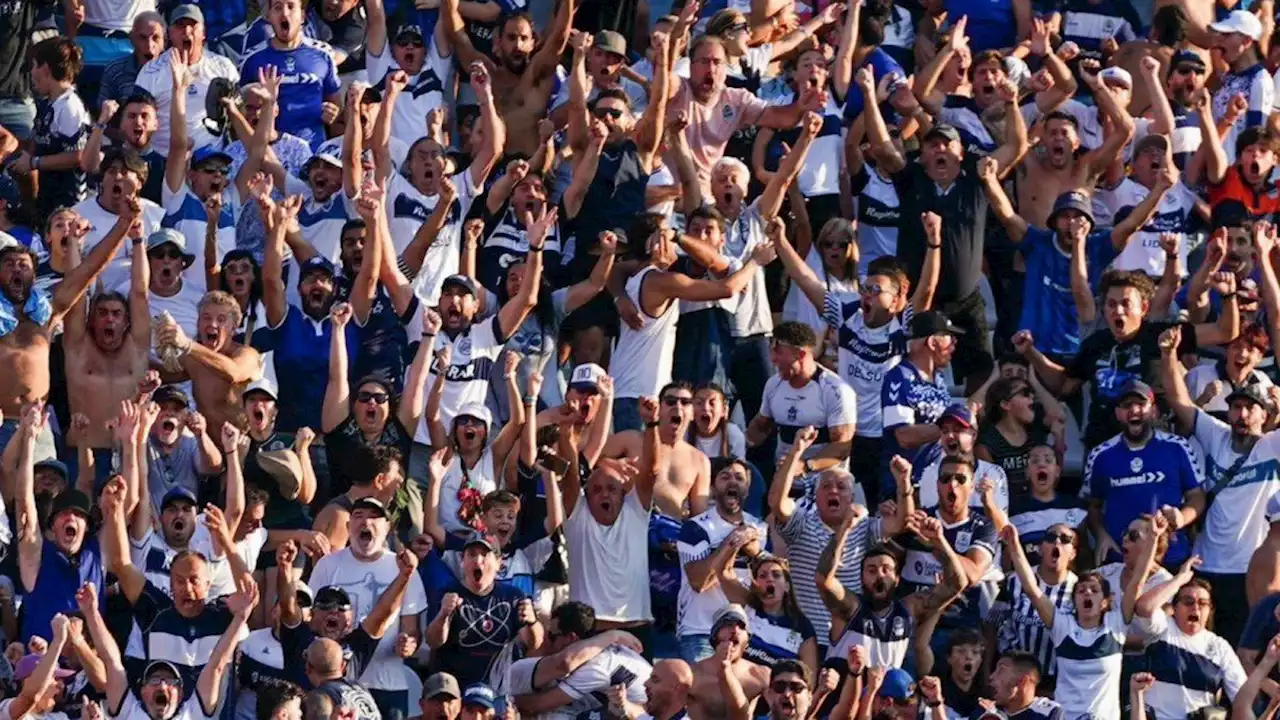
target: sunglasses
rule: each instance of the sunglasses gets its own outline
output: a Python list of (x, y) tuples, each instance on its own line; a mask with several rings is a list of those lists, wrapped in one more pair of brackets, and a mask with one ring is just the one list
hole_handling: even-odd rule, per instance
[(230, 168), (224, 165), (207, 165), (199, 168), (199, 171), (209, 174), (225, 176), (229, 175)]
[(846, 249), (851, 243), (847, 242), (823, 241), (818, 244), (820, 249), (824, 250), (839, 249)]
[(1046, 533), (1043, 537), (1041, 542), (1049, 544), (1054, 544), (1073, 545), (1075, 540), (1074, 536), (1063, 533)]
[(318, 603), (313, 606), (314, 610), (325, 612), (345, 611), (350, 609), (350, 605), (334, 601)]
[(795, 694), (799, 694), (807, 690), (808, 686), (804, 682), (796, 681), (778, 680), (771, 683), (771, 688), (774, 693), (781, 694), (789, 692)]
[(873, 296), (883, 294), (896, 294), (896, 292), (890, 288), (876, 284), (864, 284), (858, 289), (862, 295)]
[(960, 473), (952, 473), (945, 475), (939, 475), (938, 480), (939, 484), (949, 484), (953, 483), (961, 485), (967, 484), (969, 480), (968, 476)]
[(623, 110), (616, 108), (599, 107), (593, 111), (593, 115), (598, 119), (602, 119), (606, 117), (614, 119), (619, 119), (623, 116), (624, 112)]
[(690, 406), (693, 402), (692, 398), (680, 396), (665, 396), (662, 400), (663, 404), (668, 407), (685, 406)]
[(748, 23), (742, 22), (740, 23), (736, 23), (728, 27), (722, 32), (722, 36), (730, 36), (738, 33), (747, 31), (749, 27)]
[(357, 402), (365, 403), (370, 402), (381, 405), (387, 403), (389, 399), (389, 394), (378, 392), (359, 392), (356, 396)]
[(395, 44), (400, 47), (407, 48), (420, 48), (424, 47), (424, 43), (421, 39), (410, 37), (409, 39), (397, 40)]
[(1035, 393), (1034, 390), (1028, 387), (1024, 387), (1014, 393), (1015, 397), (1034, 397)]
[(1141, 538), (1141, 533), (1137, 530), (1128, 530), (1125, 535), (1125, 538), (1131, 542), (1138, 542)]
[(456, 418), (455, 423), (460, 426), (484, 426), (485, 424), (483, 420), (470, 416), (460, 416)]
[(183, 259), (183, 254), (179, 249), (172, 247), (155, 249), (148, 252), (148, 257), (155, 259), (166, 260)]
[(1178, 604), (1189, 607), (1208, 608), (1212, 607), (1212, 602), (1209, 600), (1204, 600), (1188, 596), (1184, 596), (1178, 600)]
[(1206, 70), (1195, 66), (1181, 65), (1174, 68), (1174, 73), (1180, 75), (1197, 75), (1206, 74)]
[(180, 679), (160, 676), (154, 676), (149, 678), (148, 677), (146, 684), (153, 687), (166, 686), (180, 688), (182, 684)]

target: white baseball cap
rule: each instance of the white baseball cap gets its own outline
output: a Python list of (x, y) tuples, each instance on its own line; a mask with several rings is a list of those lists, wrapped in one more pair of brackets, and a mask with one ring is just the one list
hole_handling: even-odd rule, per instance
[(1225, 34), (1242, 34), (1254, 41), (1258, 41), (1262, 33), (1262, 25), (1259, 19), (1251, 12), (1244, 10), (1233, 10), (1225, 19), (1209, 24), (1209, 28), (1214, 31)]

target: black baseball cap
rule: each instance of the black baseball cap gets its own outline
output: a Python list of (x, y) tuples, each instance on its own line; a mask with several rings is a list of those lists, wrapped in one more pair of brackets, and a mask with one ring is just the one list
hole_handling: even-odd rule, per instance
[(940, 138), (948, 141), (961, 142), (961, 137), (957, 129), (949, 124), (941, 123), (935, 125), (923, 135), (922, 142), (926, 143), (932, 140)]
[(925, 339), (937, 335), (947, 334), (954, 335), (963, 335), (964, 331), (953, 323), (945, 314), (939, 311), (927, 311), (925, 312), (917, 313), (911, 318), (908, 328), (908, 339), (912, 340)]
[(180, 404), (185, 408), (190, 408), (190, 402), (188, 397), (185, 392), (175, 385), (163, 385), (152, 393), (152, 400), (160, 406), (167, 402), (175, 402)]

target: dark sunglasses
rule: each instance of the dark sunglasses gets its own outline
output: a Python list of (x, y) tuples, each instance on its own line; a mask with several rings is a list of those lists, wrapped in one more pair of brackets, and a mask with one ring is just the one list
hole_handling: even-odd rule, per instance
[(228, 176), (230, 172), (230, 167), (223, 165), (206, 165), (199, 168), (199, 171), (214, 175)]
[(483, 420), (469, 415), (456, 417), (455, 424), (462, 426), (484, 426), (485, 424)]
[(618, 108), (598, 107), (593, 110), (593, 115), (598, 119), (602, 119), (607, 116), (613, 119), (619, 119), (623, 116), (624, 111)]
[(356, 400), (363, 403), (372, 402), (380, 405), (388, 402), (389, 398), (389, 394), (378, 392), (358, 392), (356, 395)]
[(1034, 397), (1035, 393), (1033, 389), (1029, 387), (1023, 387), (1014, 393), (1015, 397)]
[(1075, 540), (1074, 536), (1063, 533), (1045, 533), (1042, 539), (1042, 543), (1055, 544), (1073, 545)]
[(1207, 70), (1196, 66), (1186, 65), (1179, 65), (1174, 70), (1174, 74), (1185, 75), (1197, 75), (1206, 74)]
[(892, 294), (896, 294), (896, 291), (878, 284), (864, 284), (859, 287), (859, 292), (864, 295), (873, 296), (886, 293)]
[(167, 247), (163, 248), (159, 248), (148, 251), (148, 257), (155, 259), (170, 260), (183, 258), (183, 253), (178, 249), (174, 247)]
[(749, 28), (749, 24), (745, 22), (736, 23), (726, 28), (721, 34), (723, 36), (730, 36), (738, 33), (747, 31)]
[(952, 473), (944, 475), (940, 474), (937, 481), (941, 484), (949, 484), (954, 483), (962, 485), (967, 484), (969, 480), (968, 476), (960, 473)]
[(795, 694), (799, 694), (807, 690), (808, 687), (805, 683), (798, 681), (777, 680), (771, 683), (771, 688), (774, 693), (781, 694), (789, 692)]
[(821, 250), (840, 249), (846, 249), (851, 243), (847, 242), (823, 241), (818, 244)]
[(422, 39), (410, 36), (412, 37), (401, 40), (397, 40), (395, 44), (400, 47), (409, 48), (420, 48), (424, 47), (424, 43)]
[(1125, 538), (1132, 542), (1138, 542), (1141, 538), (1141, 533), (1137, 530), (1128, 530), (1125, 535)]
[(663, 404), (668, 407), (685, 406), (691, 406), (694, 400), (691, 398), (680, 396), (665, 396), (662, 400)]
[(312, 607), (316, 610), (325, 612), (344, 611), (351, 609), (349, 605), (334, 601), (330, 601), (328, 602), (317, 603)]

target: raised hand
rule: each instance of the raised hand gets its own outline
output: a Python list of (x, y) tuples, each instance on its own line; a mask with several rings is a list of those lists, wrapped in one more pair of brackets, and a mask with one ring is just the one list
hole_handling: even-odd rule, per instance
[(266, 66), (258, 70), (258, 80), (268, 97), (268, 104), (275, 104), (279, 100), (280, 90), (284, 79), (275, 66)]
[(933, 705), (942, 702), (941, 682), (939, 678), (935, 676), (926, 676), (921, 678), (918, 684), (918, 688), (926, 703)]
[(440, 608), (440, 614), (446, 616), (451, 615), (461, 606), (463, 602), (460, 596), (456, 593), (449, 592), (442, 597)]
[(76, 597), (77, 605), (82, 613), (86, 615), (97, 611), (98, 603), (98, 598), (96, 584), (89, 582), (81, 586), (76, 593)]
[(402, 548), (397, 554), (396, 559), (397, 568), (401, 576), (409, 577), (413, 575), (416, 571), (418, 567), (418, 558), (413, 552), (406, 548)]
[(901, 484), (906, 483), (909, 485), (912, 471), (912, 464), (900, 455), (896, 455), (892, 458), (890, 469), (895, 481)]
[(818, 433), (816, 429), (812, 426), (805, 426), (796, 432), (793, 442), (793, 446), (799, 450), (799, 454), (803, 454), (804, 450), (807, 450), (816, 441)]
[(930, 212), (926, 212), (921, 215), (921, 221), (927, 238), (931, 244), (937, 244), (941, 238), (941, 218), (937, 214)]
[(342, 330), (352, 318), (352, 308), (350, 303), (336, 303), (330, 310), (330, 317), (335, 330)]
[(777, 256), (777, 251), (772, 242), (763, 242), (756, 245), (753, 249), (751, 255), (751, 259), (758, 265), (762, 267), (769, 265)]
[(236, 593), (226, 597), (226, 607), (238, 618), (245, 619), (257, 604), (259, 595), (257, 584), (253, 582), (247, 582)]
[(104, 101), (99, 113), (98, 122), (102, 124), (107, 124), (114, 118), (119, 109), (119, 104), (116, 100), (109, 100)]
[(1150, 689), (1154, 684), (1155, 678), (1151, 673), (1145, 672), (1140, 672), (1132, 675), (1130, 681), (1130, 689), (1131, 693), (1140, 695)]
[(1034, 348), (1034, 338), (1030, 330), (1021, 330), (1012, 337), (1012, 343), (1016, 352), (1025, 358)]
[(657, 398), (649, 396), (644, 396), (639, 399), (639, 411), (640, 419), (646, 424), (650, 424), (658, 422), (659, 414), (659, 404)]
[(186, 426), (191, 432), (198, 437), (204, 436), (207, 432), (207, 420), (203, 415), (197, 411), (192, 411), (187, 415)]
[(293, 566), (297, 558), (299, 550), (297, 543), (293, 540), (287, 540), (278, 546), (276, 552), (277, 567), (287, 568)]
[(434, 361), (434, 366), (435, 370), (439, 375), (447, 372), (451, 364), (452, 349), (452, 345), (446, 345), (437, 352)]

